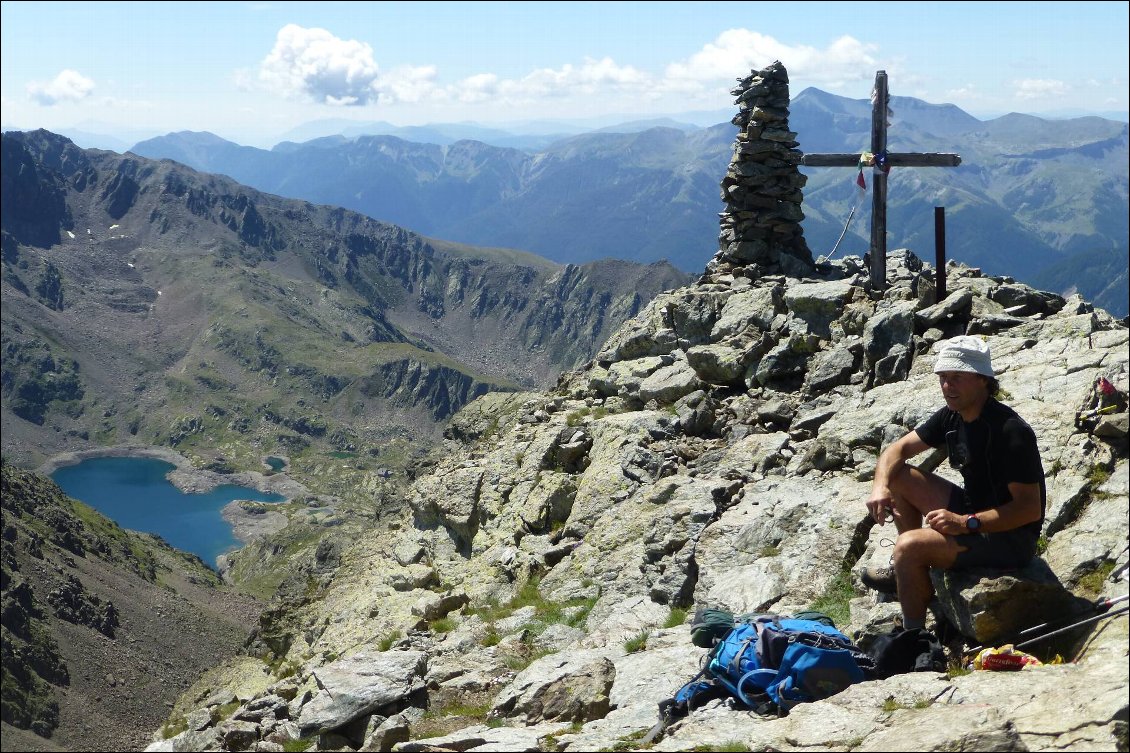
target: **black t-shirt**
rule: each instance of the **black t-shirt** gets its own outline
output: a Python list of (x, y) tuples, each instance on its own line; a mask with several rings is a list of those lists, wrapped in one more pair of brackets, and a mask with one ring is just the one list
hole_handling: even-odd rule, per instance
[(1039, 533), (1046, 509), (1046, 486), (1035, 434), (1031, 428), (1013, 409), (990, 397), (977, 419), (967, 424), (959, 413), (946, 407), (939, 409), (915, 430), (921, 440), (933, 448), (948, 446), (951, 465), (961, 469), (966, 496), (972, 505), (971, 513), (995, 507), (1011, 501), (1008, 483), (1039, 483), (1041, 503), (1040, 520), (1025, 526)]

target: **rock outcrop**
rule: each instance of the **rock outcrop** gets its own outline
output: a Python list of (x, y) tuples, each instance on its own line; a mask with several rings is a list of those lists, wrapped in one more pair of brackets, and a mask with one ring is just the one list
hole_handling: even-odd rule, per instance
[[(241, 749), (271, 750), (303, 735), (321, 749), (574, 751), (633, 748), (656, 719), (657, 705), (696, 673), (704, 652), (690, 644), (687, 613), (697, 606), (789, 613), (813, 606), (834, 615), (842, 629), (863, 636), (890, 628), (898, 607), (867, 594), (854, 575), (859, 566), (888, 559), (894, 532), (872, 524), (864, 508), (879, 451), (925, 418), (940, 403), (930, 351), (934, 342), (964, 332), (986, 337), (1007, 401), (1035, 428), (1046, 471), (1049, 501), (1041, 558), (1059, 589), (1079, 601), (1127, 594), (1128, 460), (1125, 407), (1088, 417), (1100, 378), (1125, 394), (1130, 385), (1127, 327), (1078, 298), (1065, 299), (958, 265), (949, 265), (949, 296), (936, 302), (931, 269), (906, 249), (889, 255), (886, 292), (871, 294), (858, 256), (817, 266), (804, 257), (800, 235), (774, 231), (776, 256), (736, 263), (736, 234), (695, 285), (662, 294), (612, 336), (591, 364), (563, 376), (552, 392), (484, 396), (455, 417), (438, 466), (412, 486), (406, 509), (342, 552), (337, 572), (310, 583), (301, 605), (277, 604), (261, 623), (291, 625), (284, 638), (261, 631), (248, 646), (282, 668), (269, 685), (247, 686), (237, 666), (216, 675), (177, 705), (173, 717), (209, 719), (201, 698), (228, 699), (238, 720), (276, 696), (289, 700), (259, 722)], [(730, 745), (766, 750), (853, 749), (1125, 750), (1127, 746), (1127, 619), (1112, 617), (1056, 645), (1068, 663), (1011, 673), (919, 673), (863, 683), (825, 701), (798, 706), (785, 718), (757, 717), (714, 702), (669, 728), (655, 750), (688, 750)], [(360, 673), (401, 661), (420, 673), (398, 679), (399, 692), (318, 726), (329, 673), (343, 661)], [(151, 746), (156, 751), (230, 746), (224, 724), (212, 721)], [(776, 65), (743, 81), (742, 92), (785, 80)], [(969, 607), (988, 598), (956, 591)], [(750, 107), (784, 109), (775, 99)], [(992, 592), (991, 580), (971, 586)]]

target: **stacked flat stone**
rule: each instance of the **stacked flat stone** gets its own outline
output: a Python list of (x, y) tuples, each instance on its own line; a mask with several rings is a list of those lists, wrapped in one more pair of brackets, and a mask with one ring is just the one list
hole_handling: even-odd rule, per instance
[(734, 144), (734, 153), (727, 173), (721, 184), (721, 196), (728, 209), (720, 214), (720, 249), (708, 267), (708, 273), (740, 275), (754, 279), (767, 274), (802, 276), (813, 269), (813, 258), (805, 241), (800, 223), (804, 216), (801, 207), (806, 177), (797, 169), (803, 155), (797, 148), (796, 133), (789, 130), (788, 121), (789, 91), (787, 71), (779, 61), (762, 70), (751, 72), (731, 91), (740, 110), (732, 122), (740, 128)]

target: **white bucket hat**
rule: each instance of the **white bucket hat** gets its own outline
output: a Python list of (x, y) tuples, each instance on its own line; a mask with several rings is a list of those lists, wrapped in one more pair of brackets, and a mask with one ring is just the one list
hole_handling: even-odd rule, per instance
[(989, 378), (995, 378), (988, 344), (979, 337), (963, 335), (944, 341), (938, 342), (935, 347), (938, 357), (934, 367), (934, 373), (951, 371), (976, 373)]

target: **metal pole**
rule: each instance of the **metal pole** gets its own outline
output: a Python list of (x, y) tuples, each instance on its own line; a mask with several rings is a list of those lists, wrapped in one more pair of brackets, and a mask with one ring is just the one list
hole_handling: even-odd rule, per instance
[[(1047, 622), (1036, 625), (1016, 633), (1014, 637), (1008, 640), (998, 639), (998, 646), (1007, 643), (1015, 643), (1034, 633), (1054, 628), (1058, 629), (1081, 615), (1077, 613), (1073, 616), (1053, 623)], [(1123, 595), (1118, 597), (1106, 599), (1101, 598), (1091, 603), (1091, 607), (1098, 612), (1105, 613), (1114, 605), (1126, 601), (1130, 595)], [(988, 646), (983, 644), (964, 651), (963, 655), (969, 656), (978, 653)], [(1077, 624), (1066, 625), (1066, 629), (1073, 629)]]
[(1117, 616), (1130, 610), (1130, 606), (1128, 606), (1075, 623), (1024, 642), (1013, 646), (1017, 650), (1056, 635), (1073, 630), (1079, 627), (1099, 621)]
[(945, 207), (934, 207), (934, 214), (936, 271), (936, 293), (935, 302), (939, 302), (946, 298), (947, 294), (946, 287), (946, 259), (945, 236)]
[(873, 209), (871, 231), (871, 285), (873, 290), (880, 292), (886, 289), (886, 227), (887, 165), (879, 163), (886, 160), (888, 98), (887, 75), (885, 71), (877, 71), (876, 75), (872, 119), (871, 151), (876, 161), (873, 171)]

